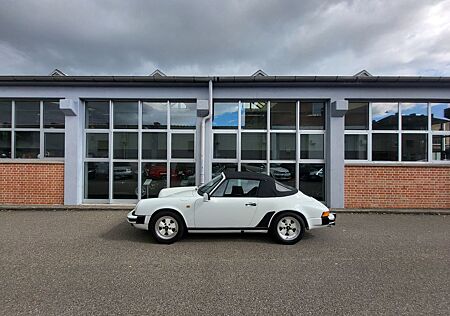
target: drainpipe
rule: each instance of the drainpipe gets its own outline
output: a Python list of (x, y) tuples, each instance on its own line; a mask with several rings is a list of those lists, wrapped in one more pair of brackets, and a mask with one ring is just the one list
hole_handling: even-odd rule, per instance
[(208, 111), (208, 115), (202, 118), (201, 125), (201, 145), (200, 152), (201, 150), (200, 157), (200, 183), (203, 184), (205, 183), (205, 142), (206, 144), (205, 133), (206, 121), (211, 118), (212, 114), (213, 92), (213, 85), (212, 80), (209, 80), (209, 90)]

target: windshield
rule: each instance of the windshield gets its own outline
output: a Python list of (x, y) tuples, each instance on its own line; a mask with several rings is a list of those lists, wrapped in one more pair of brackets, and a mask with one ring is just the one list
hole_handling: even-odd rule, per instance
[(202, 194), (207, 193), (209, 194), (212, 190), (222, 179), (222, 175), (220, 174), (207, 183), (199, 187), (197, 192), (199, 193), (197, 194), (204, 195)]

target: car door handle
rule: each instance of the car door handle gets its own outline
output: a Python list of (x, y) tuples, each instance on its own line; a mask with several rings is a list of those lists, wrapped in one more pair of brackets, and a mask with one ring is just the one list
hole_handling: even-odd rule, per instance
[(244, 204), (247, 206), (256, 206), (257, 204), (253, 202), (249, 202), (249, 203)]

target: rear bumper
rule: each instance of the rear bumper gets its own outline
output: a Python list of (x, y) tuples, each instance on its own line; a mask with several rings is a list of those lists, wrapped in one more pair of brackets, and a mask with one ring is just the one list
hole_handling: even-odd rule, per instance
[(128, 223), (133, 224), (145, 224), (145, 216), (139, 215), (135, 215), (135, 210), (133, 210), (127, 214), (127, 219)]
[(331, 213), (327, 216), (322, 216), (321, 218), (322, 222), (322, 226), (333, 226), (335, 225), (336, 217), (336, 213)]

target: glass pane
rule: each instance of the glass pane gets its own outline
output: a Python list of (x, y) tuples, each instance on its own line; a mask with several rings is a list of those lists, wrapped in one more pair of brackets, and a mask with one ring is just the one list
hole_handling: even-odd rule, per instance
[(167, 187), (167, 167), (166, 163), (154, 163), (146, 162), (142, 164), (142, 181), (141, 198), (157, 197), (159, 193), (162, 189)]
[(325, 126), (325, 102), (300, 102), (300, 129), (308, 129), (323, 130)]
[(433, 160), (450, 160), (450, 135), (440, 136), (433, 136)]
[(432, 104), (431, 105), (431, 118), (432, 130), (445, 131), (450, 131), (450, 103), (434, 103)]
[(319, 135), (311, 134), (309, 135), (301, 135), (300, 144), (301, 149), (300, 158), (303, 159), (324, 159), (324, 135)]
[(368, 130), (368, 125), (369, 117), (368, 110), (369, 106), (368, 102), (349, 102), (348, 106), (348, 110), (345, 115), (345, 129), (350, 130)]
[(260, 181), (256, 180), (238, 179), (230, 179), (224, 181), (217, 189), (212, 196), (217, 197), (256, 197), (258, 192)]
[(267, 102), (261, 101), (257, 101), (253, 102), (243, 102), (242, 105), (243, 106), (241, 122), (242, 128), (247, 129), (267, 129)]
[(195, 186), (195, 163), (171, 163), (170, 167), (171, 169), (170, 174), (171, 172), (171, 187), (190, 186)]
[(10, 101), (0, 101), (0, 128), (9, 128), (11, 127), (12, 113), (12, 102)]
[(138, 134), (136, 133), (115, 132), (113, 135), (113, 159), (138, 159)]
[(276, 180), (278, 181), (286, 184), (293, 187), (296, 187), (295, 178), (296, 171), (295, 168), (295, 163), (291, 163), (281, 164), (272, 163), (271, 162), (269, 172), (270, 170), (270, 176), (271, 176)]
[(241, 166), (241, 171), (254, 172), (260, 173), (267, 174), (267, 164), (263, 163), (242, 163)]
[(142, 129), (167, 129), (167, 102), (142, 102)]
[(217, 176), (223, 172), (228, 171), (237, 171), (238, 169), (238, 165), (234, 163), (213, 163), (212, 166), (212, 178), (213, 178)]
[(372, 103), (372, 130), (398, 130), (398, 103)]
[(266, 160), (266, 134), (262, 133), (241, 133), (241, 159), (246, 160)]
[(236, 158), (236, 139), (237, 135), (235, 134), (214, 134), (214, 158)]
[(296, 134), (291, 134), (271, 133), (271, 141), (270, 145), (271, 149), (271, 159), (276, 160), (296, 160)]
[(65, 124), (65, 117), (64, 112), (60, 110), (59, 105), (59, 101), (44, 101), (43, 104), (44, 118), (43, 116), (44, 122), (44, 127), (47, 128), (64, 128)]
[(213, 128), (228, 129), (238, 129), (238, 114), (239, 102), (218, 102), (214, 103), (213, 112)]
[(270, 102), (270, 119), (271, 129), (287, 129), (296, 130), (296, 102)]
[(142, 159), (167, 159), (167, 133), (142, 133)]
[(139, 195), (143, 191), (138, 189), (138, 164), (134, 162), (117, 162), (113, 164), (113, 175), (114, 179), (113, 184), (113, 199), (137, 199)]
[(86, 134), (86, 157), (89, 158), (107, 158), (108, 156), (109, 142), (108, 138), (108, 134), (104, 133), (100, 134), (95, 133), (95, 134), (91, 133), (93, 134)]
[(40, 150), (40, 132), (15, 132), (15, 158), (39, 158)]
[(372, 134), (372, 161), (398, 161), (398, 134)]
[(427, 134), (402, 134), (402, 161), (427, 161)]
[(325, 164), (300, 164), (299, 169), (300, 191), (320, 201), (325, 201)]
[(0, 131), (0, 158), (11, 158), (11, 132), (7, 131)]
[(345, 135), (345, 159), (356, 160), (367, 160), (367, 135)]
[(86, 120), (85, 123), (86, 128), (109, 129), (109, 101), (90, 101), (86, 102), (85, 115)]
[(134, 101), (113, 101), (113, 122), (114, 128), (119, 129), (138, 129), (138, 102)]
[(40, 101), (15, 101), (15, 128), (40, 128)]
[(45, 157), (64, 157), (64, 153), (65, 149), (64, 145), (65, 143), (65, 134), (63, 133), (45, 133), (44, 138), (44, 143), (45, 147), (44, 149)]
[(172, 128), (185, 129), (195, 129), (196, 125), (196, 103), (172, 102), (170, 104), (170, 120)]
[(172, 158), (194, 158), (194, 134), (172, 134)]
[(109, 162), (89, 162), (85, 164), (85, 190), (84, 195), (85, 199), (109, 199)]
[(425, 103), (401, 103), (402, 121), (402, 130), (428, 130), (428, 105)]

